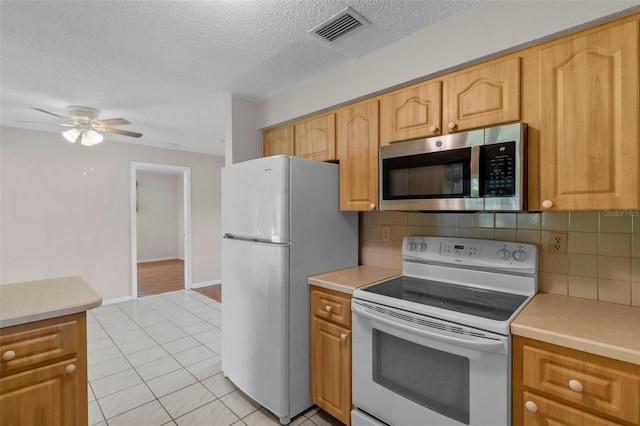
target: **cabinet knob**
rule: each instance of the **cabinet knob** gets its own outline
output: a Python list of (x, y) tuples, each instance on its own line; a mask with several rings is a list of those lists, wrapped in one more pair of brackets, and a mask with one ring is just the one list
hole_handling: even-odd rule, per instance
[(573, 391), (578, 392), (582, 392), (583, 390), (583, 386), (581, 382), (577, 380), (570, 380), (569, 382), (569, 386)]
[(15, 352), (10, 350), (3, 353), (2, 359), (3, 357), (3, 360), (8, 361), (12, 360), (15, 356)]
[(347, 336), (347, 334), (343, 333), (340, 336), (341, 340), (344, 340), (342, 341), (346, 340)]
[(544, 200), (542, 203), (542, 207), (547, 208), (551, 208), (553, 206), (553, 202), (550, 200)]
[(433, 134), (437, 133), (438, 129), (438, 128), (439, 127), (431, 125), (433, 126), (430, 126), (429, 131)]
[(371, 203), (369, 207), (370, 207), (371, 210), (374, 210), (375, 208), (375, 204), (373, 203)]
[(69, 364), (65, 369), (66, 373), (72, 373), (76, 370), (76, 366), (73, 364)]
[(538, 411), (538, 408), (536, 403), (530, 400), (525, 402), (525, 406), (527, 410), (534, 413)]
[(327, 312), (331, 312), (332, 308), (330, 305), (326, 305), (325, 309)]
[(456, 129), (457, 125), (455, 122), (449, 122), (448, 125), (449, 130), (453, 130)]

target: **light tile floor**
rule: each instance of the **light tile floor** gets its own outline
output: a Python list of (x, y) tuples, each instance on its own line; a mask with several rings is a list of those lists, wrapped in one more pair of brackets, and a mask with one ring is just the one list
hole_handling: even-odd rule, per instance
[[(189, 289), (173, 292), (143, 297), (133, 301), (99, 307), (87, 312), (89, 421), (90, 425), (158, 426), (165, 425), (225, 426), (229, 425), (266, 426), (280, 424), (276, 417), (240, 391), (221, 372), (220, 303)], [(292, 420), (291, 426), (336, 426), (342, 424), (318, 408), (313, 408)]]

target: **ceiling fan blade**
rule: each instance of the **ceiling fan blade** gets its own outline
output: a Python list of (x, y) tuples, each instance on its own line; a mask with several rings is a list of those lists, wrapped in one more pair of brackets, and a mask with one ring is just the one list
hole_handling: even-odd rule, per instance
[(91, 123), (94, 123), (102, 127), (112, 126), (125, 125), (131, 124), (128, 120), (121, 118), (115, 118), (113, 119), (95, 120)]
[[(13, 122), (18, 123), (26, 123), (41, 124), (45, 124), (49, 125), (54, 124), (54, 125), (57, 123), (47, 122), (36, 121), (22, 120), (13, 120)], [(73, 124), (66, 122), (64, 123), (59, 123), (58, 125), (70, 127), (74, 126)]]
[(105, 127), (99, 130), (110, 133), (119, 134), (121, 135), (134, 137), (138, 138), (142, 136), (142, 135), (143, 134), (134, 132), (118, 129), (107, 127)]
[(37, 108), (35, 107), (31, 107), (32, 109), (48, 114), (61, 119), (66, 120), (64, 121), (68, 120), (68, 117), (66, 117), (50, 112), (43, 109)]

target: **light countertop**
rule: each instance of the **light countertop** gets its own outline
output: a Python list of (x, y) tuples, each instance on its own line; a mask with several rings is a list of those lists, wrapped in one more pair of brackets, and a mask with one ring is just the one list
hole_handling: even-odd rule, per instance
[(590, 353), (640, 365), (640, 308), (636, 307), (559, 295), (540, 293), (519, 313), (510, 326), (512, 334), (530, 338)]
[(398, 270), (365, 265), (359, 266), (309, 277), (308, 284), (344, 293), (352, 294), (355, 289), (363, 286), (373, 284), (391, 279), (401, 275), (402, 271)]
[(101, 305), (102, 300), (80, 277), (74, 276), (64, 277), (0, 285), (0, 327), (5, 327), (22, 324), (85, 311)]

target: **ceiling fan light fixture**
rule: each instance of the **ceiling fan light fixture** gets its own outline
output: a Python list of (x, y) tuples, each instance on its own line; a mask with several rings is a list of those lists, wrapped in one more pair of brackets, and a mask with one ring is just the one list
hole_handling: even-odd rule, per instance
[(80, 134), (80, 132), (77, 128), (73, 128), (66, 131), (62, 132), (62, 134), (69, 142), (74, 143), (75, 143), (77, 139)]
[(80, 143), (84, 146), (91, 146), (99, 143), (103, 141), (103, 136), (99, 133), (92, 129), (79, 129), (75, 127), (66, 131), (62, 132), (62, 134), (69, 142), (74, 143), (78, 140), (80, 140)]
[(99, 143), (103, 141), (103, 136), (97, 132), (91, 129), (83, 131), (82, 137), (81, 144), (85, 146), (91, 146)]

